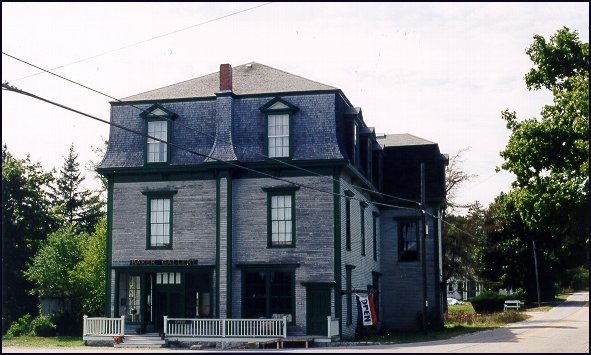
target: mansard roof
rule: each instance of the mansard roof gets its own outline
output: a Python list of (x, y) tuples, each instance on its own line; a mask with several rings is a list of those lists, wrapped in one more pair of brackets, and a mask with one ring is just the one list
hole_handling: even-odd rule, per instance
[(390, 134), (378, 135), (377, 138), (378, 142), (384, 147), (410, 146), (429, 145), (436, 145), (437, 143), (415, 136), (411, 134), (403, 133), (405, 134)]
[[(317, 91), (336, 91), (338, 88), (320, 83), (255, 62), (252, 62), (232, 68), (232, 92), (237, 95), (250, 95), (274, 93)], [(142, 101), (215, 97), (215, 93), (220, 91), (220, 76), (219, 71), (200, 77), (120, 99), (124, 101)]]

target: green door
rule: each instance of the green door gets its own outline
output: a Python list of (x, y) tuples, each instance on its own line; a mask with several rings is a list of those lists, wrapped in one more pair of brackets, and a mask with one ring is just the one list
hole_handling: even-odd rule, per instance
[(328, 285), (308, 285), (307, 288), (306, 309), (307, 329), (307, 335), (322, 335), (326, 336), (328, 331), (327, 322), (327, 316), (331, 316), (331, 295), (332, 287)]
[(163, 328), (163, 317), (167, 316), (170, 318), (183, 318), (184, 306), (181, 287), (175, 287), (165, 286), (157, 289), (155, 297), (155, 318), (157, 330), (162, 332)]

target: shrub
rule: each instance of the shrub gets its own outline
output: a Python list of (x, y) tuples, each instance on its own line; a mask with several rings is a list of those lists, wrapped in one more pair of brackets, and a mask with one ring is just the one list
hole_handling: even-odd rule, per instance
[(481, 293), (481, 294), (470, 299), (470, 301), (474, 309), (478, 313), (489, 313), (499, 311), (503, 311), (504, 307), (504, 300), (513, 298), (512, 295), (507, 296), (499, 294), (493, 291), (485, 291)]
[(566, 270), (565, 275), (566, 273), (566, 280), (563, 284), (563, 287), (567, 288), (568, 287), (572, 288), (574, 291), (583, 290), (588, 290), (589, 286), (589, 270), (583, 266), (579, 266), (581, 267)]
[(34, 335), (42, 337), (56, 336), (56, 325), (52, 322), (50, 318), (46, 316), (39, 316), (31, 322), (31, 328)]
[(59, 335), (79, 336), (82, 332), (82, 316), (77, 315), (72, 312), (64, 310), (60, 310), (51, 316), (51, 320), (56, 326), (56, 330)]
[(6, 336), (10, 337), (14, 337), (26, 335), (32, 335), (31, 320), (31, 314), (25, 314), (17, 320), (12, 323), (6, 333)]

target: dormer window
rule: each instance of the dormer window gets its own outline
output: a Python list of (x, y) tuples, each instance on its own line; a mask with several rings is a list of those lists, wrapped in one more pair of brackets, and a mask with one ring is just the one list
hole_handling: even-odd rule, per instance
[(145, 164), (166, 164), (170, 162), (170, 151), (168, 144), (170, 141), (170, 122), (178, 116), (157, 104), (155, 104), (140, 115), (145, 121), (145, 132), (147, 136), (145, 146)]
[(291, 158), (293, 150), (292, 144), (293, 140), (292, 127), (292, 121), (293, 115), (298, 109), (298, 108), (279, 98), (275, 98), (259, 109), (265, 114), (266, 122), (266, 152), (269, 158)]
[(353, 165), (358, 166), (359, 162), (359, 158), (360, 154), (359, 155), (360, 147), (359, 142), (360, 138), (359, 129), (359, 125), (355, 120), (353, 123), (353, 138), (352, 136), (353, 142)]

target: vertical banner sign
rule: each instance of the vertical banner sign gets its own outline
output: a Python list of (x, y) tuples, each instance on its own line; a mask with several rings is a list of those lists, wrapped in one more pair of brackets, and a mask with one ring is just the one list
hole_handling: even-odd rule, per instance
[(369, 326), (373, 325), (377, 322), (377, 318), (375, 314), (375, 311), (373, 307), (373, 300), (371, 300), (371, 294), (365, 296), (356, 294), (357, 301), (358, 317), (358, 323), (362, 324), (361, 323), (365, 326)]

